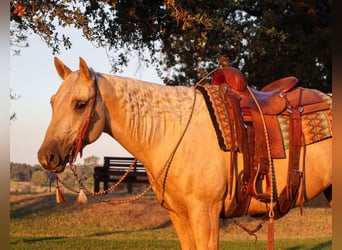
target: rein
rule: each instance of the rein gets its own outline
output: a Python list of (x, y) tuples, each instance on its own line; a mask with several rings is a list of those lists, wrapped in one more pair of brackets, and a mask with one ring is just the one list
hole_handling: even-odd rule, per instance
[[(164, 169), (166, 169), (166, 171), (164, 177), (163, 184), (162, 197), (161, 206), (164, 207), (164, 202), (165, 202), (164, 198), (166, 187), (166, 182), (171, 163), (178, 148), (189, 126), (192, 116), (193, 115), (196, 102), (197, 93), (196, 90), (198, 86), (202, 84), (202, 82), (215, 72), (217, 71), (217, 68), (214, 69), (202, 77), (194, 86), (194, 98), (193, 103), (191, 108), (191, 112), (188, 119), (187, 123), (183, 132), (169, 158), (166, 164), (161, 172), (163, 172)], [(157, 180), (159, 177), (158, 175)]]

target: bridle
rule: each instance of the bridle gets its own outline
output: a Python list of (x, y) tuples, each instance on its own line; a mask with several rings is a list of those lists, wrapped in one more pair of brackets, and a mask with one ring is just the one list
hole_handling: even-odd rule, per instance
[(86, 132), (87, 132), (91, 121), (94, 116), (96, 103), (98, 89), (97, 82), (97, 78), (95, 75), (94, 86), (94, 94), (95, 92), (94, 98), (89, 116), (87, 117), (83, 126), (82, 129), (80, 129), (74, 142), (73, 147), (69, 154), (69, 164), (72, 165), (76, 160), (78, 153), (80, 153), (80, 157), (82, 157), (82, 152), (84, 145), (85, 138)]

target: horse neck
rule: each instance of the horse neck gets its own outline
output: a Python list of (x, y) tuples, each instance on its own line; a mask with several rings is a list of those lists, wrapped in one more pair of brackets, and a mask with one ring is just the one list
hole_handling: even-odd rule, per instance
[(146, 165), (155, 164), (163, 164), (171, 154), (179, 140), (185, 128), (191, 113), (194, 97), (194, 93), (193, 89), (186, 87), (168, 87), (152, 83), (148, 83), (128, 78), (109, 75), (103, 75), (103, 81), (100, 81), (100, 91), (107, 110), (107, 122), (106, 131), (133, 155)]

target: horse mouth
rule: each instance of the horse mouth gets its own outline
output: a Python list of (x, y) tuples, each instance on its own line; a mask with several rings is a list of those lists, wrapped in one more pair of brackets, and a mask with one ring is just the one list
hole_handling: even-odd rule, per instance
[(63, 172), (67, 164), (72, 165), (77, 155), (77, 149), (74, 144), (68, 149), (67, 149), (65, 153), (62, 153), (57, 150), (56, 147), (51, 147), (55, 145), (49, 145), (47, 146), (43, 146), (39, 149), (38, 154), (38, 159), (42, 167), (46, 170), (52, 173), (57, 174)]
[(50, 170), (50, 171), (56, 174), (62, 173), (64, 171), (65, 167), (65, 165), (60, 165), (55, 168), (56, 169)]
[(65, 168), (68, 163), (71, 165), (72, 163), (72, 159), (73, 159), (75, 154), (75, 150), (73, 149), (71, 149), (69, 154), (66, 155), (63, 161), (61, 158), (61, 160), (57, 167), (54, 168), (53, 172), (57, 174), (63, 172)]
[(72, 151), (71, 150), (70, 154), (67, 155), (63, 160), (61, 157), (58, 163), (55, 167), (50, 166), (50, 168), (49, 169), (45, 167), (45, 169), (52, 173), (57, 174), (61, 173), (65, 170), (66, 166), (69, 162), (70, 165), (70, 160), (73, 154), (72, 155)]
[(53, 172), (51, 173), (57, 174), (62, 173), (65, 169), (66, 166), (69, 161), (68, 162), (69, 157), (67, 155), (64, 159), (63, 161), (61, 157), (57, 165), (53, 168), (48, 169), (48, 171)]

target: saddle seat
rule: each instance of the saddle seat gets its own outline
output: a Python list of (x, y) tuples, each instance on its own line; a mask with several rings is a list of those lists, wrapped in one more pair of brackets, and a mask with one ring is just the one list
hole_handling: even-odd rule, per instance
[(293, 76), (288, 76), (290, 77), (285, 77), (278, 80), (272, 82), (267, 85), (261, 89), (261, 93), (272, 93), (276, 92), (277, 93), (281, 92), (286, 93), (293, 89), (297, 84), (298, 83), (298, 79), (297, 78)]
[[(259, 91), (253, 88), (250, 88), (259, 104), (264, 114), (268, 114), (273, 115), (281, 113), (285, 109), (286, 103), (282, 95), (292, 90), (298, 83), (298, 79), (293, 76), (289, 76), (272, 82), (263, 88)], [(235, 68), (231, 67), (225, 67), (218, 70), (213, 77), (212, 82), (213, 85), (220, 85), (223, 83), (225, 83), (233, 89), (241, 98), (241, 107), (245, 110), (243, 111), (249, 113), (245, 108), (252, 108), (256, 111), (258, 109), (253, 98), (247, 89), (247, 84), (245, 79), (241, 72)]]
[[(269, 114), (274, 115), (278, 114), (284, 110), (286, 104), (284, 101), (284, 94), (292, 90), (296, 86), (298, 82), (297, 78), (293, 76), (289, 76), (275, 81), (269, 84), (259, 91), (252, 88), (251, 89), (262, 110), (264, 114)], [(248, 106), (252, 107), (253, 105), (249, 102), (253, 101), (254, 104), (254, 101), (250, 99), (252, 98), (248, 98)]]

